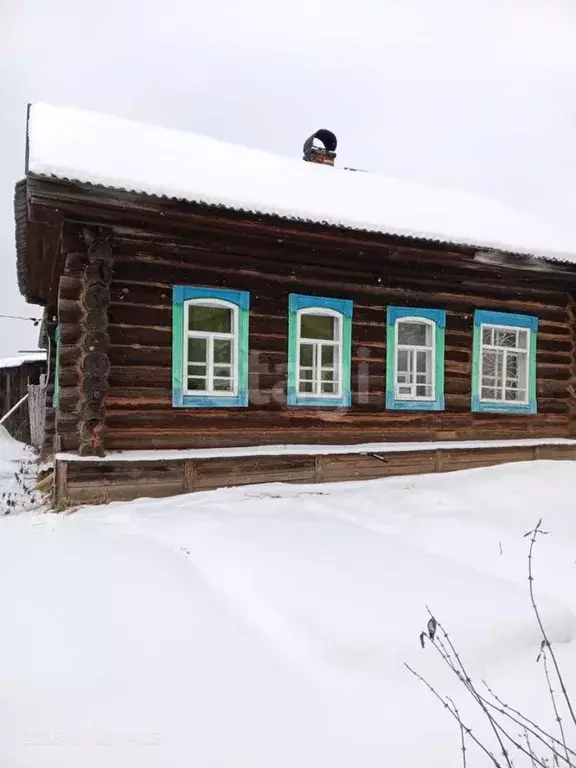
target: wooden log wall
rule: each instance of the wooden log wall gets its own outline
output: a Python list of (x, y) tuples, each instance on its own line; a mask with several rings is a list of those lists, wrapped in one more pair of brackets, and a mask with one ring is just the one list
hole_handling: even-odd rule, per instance
[[(247, 222), (199, 219), (187, 231), (116, 226), (113, 233), (114, 265), (108, 312), (109, 365), (105, 450), (152, 448), (190, 448), (289, 443), (348, 444), (379, 441), (485, 439), (570, 436), (574, 401), (569, 388), (576, 383), (574, 311), (561, 276), (545, 270), (521, 270), (502, 265), (480, 265), (440, 249), (377, 243), (356, 233), (347, 240), (290, 232), (288, 224), (279, 232)], [(171, 301), (173, 284), (222, 287), (250, 291), (250, 407), (237, 409), (174, 409), (171, 404)], [(352, 406), (349, 410), (286, 407), (284, 398), (287, 360), (288, 294), (292, 292), (353, 300)], [(537, 359), (538, 415), (471, 413), (472, 314), (478, 308), (538, 315), (540, 322)], [(385, 409), (386, 307), (390, 305), (436, 308), (447, 310), (445, 384), (446, 408), (444, 412), (391, 411)], [(81, 342), (84, 255), (70, 249), (60, 283), (59, 310), (61, 333), (61, 411), (57, 421), (64, 451), (79, 449), (78, 423), (82, 374), (78, 365)]]
[(56, 430), (56, 411), (53, 406), (54, 391), (55, 387), (56, 353), (57, 349), (55, 333), (57, 325), (57, 308), (54, 306), (50, 306), (45, 309), (44, 317), (45, 327), (45, 332), (49, 337), (49, 344), (46, 338), (46, 351), (49, 352), (49, 359), (47, 362), (47, 370), (48, 380), (46, 388), (46, 404), (44, 430), (44, 442), (40, 452), (42, 460), (49, 460), (58, 449), (58, 440)]
[(99, 504), (119, 500), (130, 500), (141, 497), (160, 498), (188, 492), (211, 490), (215, 488), (272, 482), (307, 483), (319, 483), (374, 479), (393, 476), (455, 471), (537, 459), (574, 460), (576, 456), (576, 445), (544, 445), (466, 450), (457, 449), (371, 454), (257, 456), (135, 462), (123, 461), (90, 461), (76, 462), (56, 461), (56, 508), (63, 509), (78, 504)]
[(108, 310), (113, 259), (111, 239), (107, 233), (84, 228), (80, 236), (73, 240), (78, 250), (71, 250), (67, 255), (64, 272), (59, 281), (58, 313), (60, 332), (60, 365), (59, 376), (60, 390), (57, 429), (61, 450), (77, 450), (83, 456), (104, 454), (105, 400), (108, 390), (109, 359)]
[(105, 407), (104, 403), (108, 390), (109, 358), (108, 311), (113, 255), (110, 237), (104, 237), (85, 231), (87, 242), (87, 262), (83, 271), (80, 297), (81, 315), (81, 334), (77, 348), (79, 352), (80, 382), (78, 412), (78, 426), (79, 454), (83, 456), (104, 456)]

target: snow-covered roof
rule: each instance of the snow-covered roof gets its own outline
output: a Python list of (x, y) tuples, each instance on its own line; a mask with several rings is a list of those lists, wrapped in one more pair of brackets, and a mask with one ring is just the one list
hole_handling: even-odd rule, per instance
[(33, 353), (28, 353), (12, 357), (0, 358), (0, 369), (20, 367), (24, 364), (36, 362), (46, 362), (46, 352), (35, 352)]
[(76, 109), (37, 104), (30, 107), (28, 134), (28, 172), (119, 189), (247, 211), (362, 230), (449, 242), (576, 261), (576, 232), (562, 232), (558, 227), (481, 196), (367, 173), (357, 173), (219, 141), (211, 138)]

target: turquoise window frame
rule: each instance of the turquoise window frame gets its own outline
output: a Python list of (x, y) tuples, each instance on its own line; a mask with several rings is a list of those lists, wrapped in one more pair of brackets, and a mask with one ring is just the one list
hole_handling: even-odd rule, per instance
[(60, 326), (56, 327), (54, 336), (55, 342), (55, 354), (54, 379), (54, 385), (52, 403), (52, 408), (58, 408), (59, 406), (60, 385), (59, 381), (60, 361)]
[[(326, 407), (345, 408), (351, 406), (351, 334), (353, 307), (353, 301), (295, 294), (289, 294), (288, 362), (287, 401), (288, 406), (309, 407)], [(299, 315), (302, 310), (313, 310), (316, 309), (328, 310), (340, 314), (342, 331), (341, 342), (341, 388), (339, 397), (309, 397), (298, 394), (298, 361)]]
[[(389, 306), (387, 310), (386, 386), (386, 408), (393, 410), (440, 411), (445, 410), (444, 379), (445, 339), (446, 314), (445, 310)], [(422, 400), (404, 399), (396, 397), (396, 377), (397, 355), (396, 326), (398, 321), (407, 318), (423, 319), (433, 323), (435, 327), (434, 336), (434, 381), (435, 387), (433, 400)]]
[[(481, 310), (476, 310), (474, 315), (472, 376), (472, 395), (471, 406), (473, 412), (500, 413), (514, 413), (537, 414), (537, 377), (536, 364), (537, 336), (539, 320), (536, 316)], [(517, 404), (510, 402), (497, 403), (484, 401), (480, 399), (482, 335), (481, 330), (483, 325), (492, 325), (515, 328), (529, 329), (528, 370), (528, 402)]]
[[(221, 289), (178, 285), (173, 287), (172, 330), (172, 407), (202, 408), (239, 407), (247, 407), (249, 398), (248, 384), (249, 348), (249, 318), (250, 292)], [(221, 300), (236, 306), (238, 310), (237, 369), (236, 373), (238, 385), (237, 394), (230, 396), (192, 395), (184, 391), (184, 324), (185, 316), (184, 307), (187, 302), (196, 299)]]

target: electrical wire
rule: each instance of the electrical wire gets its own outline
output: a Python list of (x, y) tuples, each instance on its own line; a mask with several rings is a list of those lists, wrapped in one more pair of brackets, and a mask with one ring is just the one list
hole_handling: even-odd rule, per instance
[[(37, 327), (42, 322), (42, 318), (19, 316), (0, 314), (0, 319), (15, 319), (28, 321), (33, 323), (34, 327)], [(50, 335), (46, 334), (48, 344), (47, 345), (47, 370), (44, 388), (46, 389), (49, 383), (51, 370), (50, 367), (51, 359), (51, 344)]]
[(42, 318), (29, 317), (0, 314), (0, 318), (7, 319), (15, 319), (29, 321), (33, 322), (35, 327), (39, 325), (42, 322)]

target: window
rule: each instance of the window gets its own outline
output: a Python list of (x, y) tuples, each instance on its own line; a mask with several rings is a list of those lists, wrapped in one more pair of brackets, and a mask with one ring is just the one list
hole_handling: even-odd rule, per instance
[(395, 399), (400, 400), (434, 400), (434, 329), (434, 324), (427, 320), (414, 318), (407, 318), (396, 321), (396, 374)]
[(248, 402), (248, 319), (249, 295), (245, 292), (216, 289), (175, 286), (173, 293), (173, 405), (178, 406), (201, 407), (225, 407), (246, 406)]
[(299, 340), (298, 347), (298, 385), (297, 390), (299, 396), (317, 396), (339, 397), (341, 393), (341, 368), (340, 364), (341, 354), (342, 315), (330, 310), (299, 310), (298, 317)]
[(472, 409), (476, 411), (503, 411), (536, 413), (536, 378), (535, 365), (536, 337), (538, 322), (536, 317), (484, 311), (476, 311), (474, 321), (474, 347)]
[(330, 406), (350, 406), (351, 331), (352, 301), (292, 295), (289, 298), (289, 352), (287, 401), (289, 405)]
[(386, 406), (391, 409), (420, 410), (442, 410), (444, 406), (444, 345), (445, 311), (436, 310), (389, 307), (387, 314), (387, 351)]
[(219, 395), (223, 393), (236, 395), (237, 389), (237, 341), (238, 307), (222, 300), (194, 299), (185, 303), (185, 317), (187, 314), (184, 374), (185, 376), (184, 389), (188, 394)]

